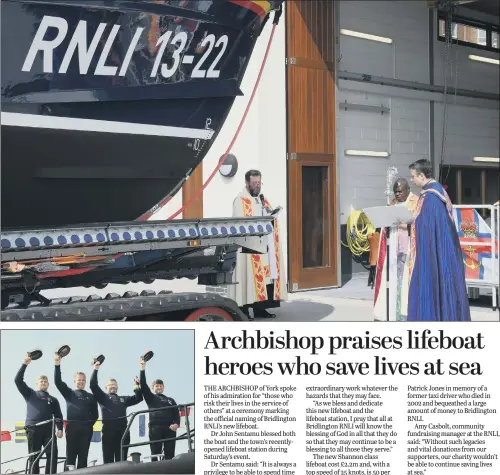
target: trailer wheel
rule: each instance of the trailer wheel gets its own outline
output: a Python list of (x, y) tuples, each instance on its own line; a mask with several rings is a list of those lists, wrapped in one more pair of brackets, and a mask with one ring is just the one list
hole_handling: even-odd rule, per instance
[(206, 308), (200, 308), (192, 312), (184, 321), (188, 322), (199, 321), (216, 321), (221, 322), (225, 321), (230, 322), (234, 321), (230, 314), (224, 310), (220, 308), (216, 307), (208, 307)]

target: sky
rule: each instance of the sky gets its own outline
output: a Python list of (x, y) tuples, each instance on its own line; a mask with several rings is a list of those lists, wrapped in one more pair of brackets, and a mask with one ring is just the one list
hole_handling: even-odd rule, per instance
[[(26, 404), (14, 383), (15, 376), (22, 365), (26, 352), (41, 348), (43, 354), (42, 358), (29, 364), (25, 374), (25, 382), (35, 390), (37, 376), (43, 374), (49, 376), (49, 393), (59, 400), (64, 417), (66, 417), (66, 402), (54, 385), (54, 353), (63, 345), (70, 345), (71, 351), (61, 362), (62, 380), (74, 389), (73, 376), (76, 371), (83, 371), (87, 376), (86, 390), (90, 391), (89, 382), (93, 370), (92, 359), (102, 353), (106, 358), (99, 372), (99, 385), (103, 390), (108, 378), (115, 378), (118, 383), (118, 395), (133, 395), (133, 378), (140, 375), (139, 361), (141, 355), (150, 350), (154, 351), (154, 356), (146, 365), (146, 376), (149, 385), (156, 378), (162, 379), (165, 385), (165, 394), (175, 399), (178, 404), (187, 404), (195, 401), (194, 380), (194, 330), (80, 330), (1, 330), (1, 375), (0, 380), (1, 430), (14, 430), (16, 422), (25, 422)], [(11, 434), (13, 440), (0, 443), (0, 459), (2, 463), (13, 458), (24, 456), (28, 453), (27, 443), (15, 443), (15, 434)], [(88, 461), (97, 459), (97, 465), (102, 463), (102, 443), (91, 443)], [(149, 441), (146, 428), (146, 437), (139, 437), (138, 417), (131, 428), (131, 443)], [(25, 460), (1, 465), (2, 474), (6, 469), (24, 469)], [(187, 452), (187, 441), (177, 441), (176, 454)], [(150, 445), (128, 449), (150, 456)], [(144, 402), (128, 409), (128, 414), (148, 408)], [(65, 438), (58, 440), (59, 451), (65, 453)], [(194, 429), (194, 409), (189, 422)], [(178, 430), (178, 436), (186, 432), (183, 428)]]

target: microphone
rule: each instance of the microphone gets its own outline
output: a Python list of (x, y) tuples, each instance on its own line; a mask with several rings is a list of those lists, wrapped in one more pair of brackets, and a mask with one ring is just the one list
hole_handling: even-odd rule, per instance
[(259, 196), (263, 209), (265, 209), (268, 213), (272, 213), (272, 209), (270, 207), (266, 206), (264, 196), (265, 195), (261, 194)]

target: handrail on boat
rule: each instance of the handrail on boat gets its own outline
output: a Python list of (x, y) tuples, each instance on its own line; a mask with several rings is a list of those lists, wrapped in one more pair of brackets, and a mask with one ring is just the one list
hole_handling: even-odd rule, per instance
[(188, 452), (193, 452), (193, 447), (194, 429), (190, 430), (190, 424), (188, 414), (188, 408), (194, 407), (195, 402), (187, 404), (181, 404), (174, 406), (170, 406), (162, 408), (148, 409), (137, 411), (131, 414), (131, 416), (121, 440), (120, 460), (124, 461), (124, 448), (137, 447), (146, 445), (150, 445), (152, 441), (148, 440), (149, 441), (130, 444), (124, 444), (125, 436), (130, 432), (130, 428), (133, 422), (138, 415), (154, 412), (160, 412), (177, 408), (184, 409), (185, 424), (186, 426), (186, 433), (176, 437), (156, 440), (153, 442), (163, 442), (175, 440), (188, 440)]
[[(178, 408), (185, 411), (185, 421), (186, 433), (172, 438), (156, 440), (153, 442), (164, 442), (172, 440), (188, 440), (188, 452), (192, 452), (195, 432), (195, 430), (190, 428), (189, 415), (189, 408), (194, 407), (195, 402), (187, 404), (182, 404), (156, 409), (147, 409), (131, 413), (128, 417), (130, 417), (129, 421), (120, 442), (120, 461), (124, 460), (124, 448), (138, 447), (146, 445), (150, 445), (152, 441), (140, 442), (138, 443), (124, 444), (125, 435), (130, 432), (131, 425), (138, 415), (154, 412), (159, 412)], [(23, 427), (26, 428), (39, 426), (52, 423), (52, 436), (47, 444), (39, 451), (33, 452), (21, 457), (17, 457), (0, 463), (2, 465), (27, 458), (25, 471), (7, 471), (4, 473), (17, 474), (31, 474), (33, 470), (35, 463), (39, 461), (47, 451), (50, 445), (52, 454), (55, 440), (55, 424), (57, 420), (53, 415), (52, 419), (48, 420), (32, 425)], [(66, 460), (66, 457), (57, 457), (57, 461), (56, 465)], [(150, 457), (160, 459), (163, 455), (155, 455)], [(36, 455), (38, 456), (30, 463), (30, 458)], [(52, 474), (52, 463), (48, 473)], [(131, 453), (131, 458), (135, 455)], [(47, 456), (43, 457), (47, 460)]]

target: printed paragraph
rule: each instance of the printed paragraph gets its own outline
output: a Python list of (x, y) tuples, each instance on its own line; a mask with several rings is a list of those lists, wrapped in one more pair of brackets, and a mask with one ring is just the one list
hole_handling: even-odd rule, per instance
[(321, 387), (311, 386), (306, 388), (306, 475), (392, 475), (390, 460), (396, 443), (397, 434), (393, 426), (393, 416), (390, 407), (385, 407), (384, 398), (387, 394), (397, 392), (399, 388), (392, 386), (381, 386), (358, 385), (354, 386), (331, 386)]
[(408, 456), (408, 475), (425, 475), (427, 467), (436, 469), (437, 474), (440, 468), (466, 468), (472, 470), (491, 470), (498, 466), (499, 427), (490, 427), (488, 415), (498, 413), (492, 405), (492, 399), (486, 386), (447, 386), (429, 385), (416, 386), (408, 385), (407, 404), (408, 421), (413, 424), (407, 434)]
[(289, 408), (298, 388), (294, 386), (260, 385), (251, 386), (205, 385), (204, 404), (204, 432), (211, 435), (204, 438), (204, 459), (210, 462), (211, 470), (205, 470), (203, 475), (296, 475), (296, 464), (290, 459), (296, 434), (293, 428), (297, 419)]

